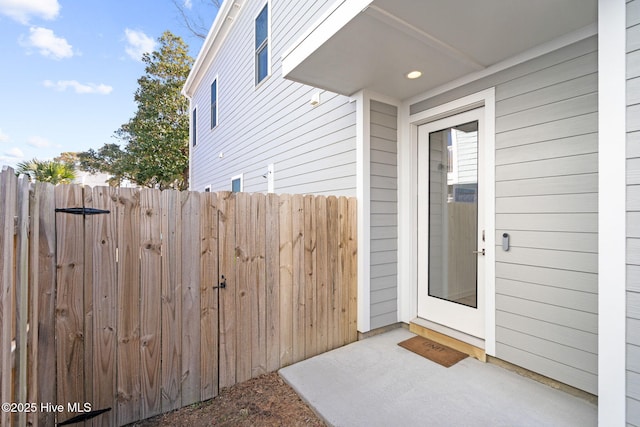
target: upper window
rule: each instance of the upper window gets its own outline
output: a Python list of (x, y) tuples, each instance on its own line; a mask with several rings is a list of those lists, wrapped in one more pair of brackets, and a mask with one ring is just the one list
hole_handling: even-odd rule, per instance
[(266, 4), (255, 20), (255, 61), (256, 85), (269, 75), (269, 66), (268, 62), (269, 56), (268, 49), (269, 41), (268, 4)]
[(218, 101), (217, 88), (217, 77), (211, 85), (211, 129), (215, 128), (218, 124), (217, 105)]
[(196, 121), (197, 117), (196, 108), (194, 108), (192, 112), (192, 121), (191, 125), (192, 137), (192, 146), (196, 146), (197, 141), (196, 137), (197, 131), (197, 126)]

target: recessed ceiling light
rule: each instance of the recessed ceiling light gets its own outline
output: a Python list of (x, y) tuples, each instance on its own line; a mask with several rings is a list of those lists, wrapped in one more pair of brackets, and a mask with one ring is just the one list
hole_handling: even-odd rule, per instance
[(423, 72), (415, 70), (408, 73), (406, 76), (409, 79), (416, 79), (420, 77), (421, 77), (422, 73)]

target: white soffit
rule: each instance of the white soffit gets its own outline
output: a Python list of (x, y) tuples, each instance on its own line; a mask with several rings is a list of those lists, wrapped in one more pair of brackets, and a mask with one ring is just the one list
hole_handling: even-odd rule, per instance
[(241, 10), (245, 0), (225, 0), (219, 9), (214, 22), (205, 40), (183, 87), (182, 93), (189, 98), (191, 98), (200, 81), (209, 69), (219, 50)]
[[(466, 75), (483, 69), (513, 56), (594, 23), (597, 18), (597, 0), (482, 0), (415, 1), (411, 0), (376, 0), (369, 3), (362, 0), (341, 0), (295, 44), (283, 55), (283, 74), (286, 78), (349, 96), (361, 89), (368, 89), (398, 99), (405, 99)], [(411, 81), (405, 75), (414, 70), (422, 71), (422, 77)]]

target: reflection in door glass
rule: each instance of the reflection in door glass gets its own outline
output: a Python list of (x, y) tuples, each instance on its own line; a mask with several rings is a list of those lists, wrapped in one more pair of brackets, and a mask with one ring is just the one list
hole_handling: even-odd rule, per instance
[(429, 279), (428, 292), (430, 296), (477, 308), (477, 254), (473, 252), (478, 248), (477, 240), (478, 232), (477, 218), (478, 202), (478, 121), (461, 125), (430, 133), (429, 139)]

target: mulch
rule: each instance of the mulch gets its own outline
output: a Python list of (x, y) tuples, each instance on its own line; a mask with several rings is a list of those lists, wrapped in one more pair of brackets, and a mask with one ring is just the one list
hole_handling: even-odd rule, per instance
[(217, 426), (263, 426), (267, 427), (286, 426), (302, 426), (325, 427), (326, 425), (300, 398), (284, 381), (277, 373), (269, 373), (243, 383), (237, 384), (232, 387), (221, 390), (219, 395), (213, 399), (188, 406), (184, 408), (135, 423), (129, 425), (132, 427), (167, 426), (185, 426), (194, 427)]

